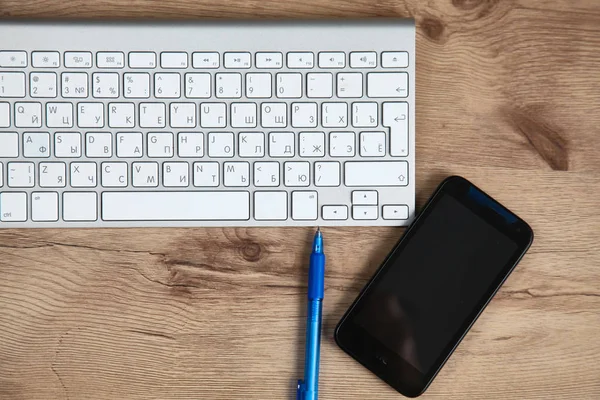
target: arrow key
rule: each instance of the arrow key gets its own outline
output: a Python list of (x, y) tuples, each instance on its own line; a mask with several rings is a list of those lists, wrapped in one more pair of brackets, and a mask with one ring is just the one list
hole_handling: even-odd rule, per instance
[(358, 220), (376, 220), (378, 217), (378, 206), (352, 206), (352, 215), (353, 219)]
[(409, 207), (406, 205), (385, 205), (382, 207), (383, 219), (389, 220), (405, 220), (409, 218)]
[(344, 220), (348, 219), (348, 207), (345, 205), (324, 205), (322, 208), (322, 216), (323, 220)]
[(352, 205), (378, 205), (378, 191), (352, 191)]

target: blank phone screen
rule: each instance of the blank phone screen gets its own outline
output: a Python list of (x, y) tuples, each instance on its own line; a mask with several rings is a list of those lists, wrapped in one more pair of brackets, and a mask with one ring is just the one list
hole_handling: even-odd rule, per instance
[(382, 344), (423, 373), (427, 373), (469, 319), (477, 306), (518, 250), (516, 243), (450, 195), (444, 193), (432, 210), (420, 223), (402, 250), (396, 252), (387, 268), (363, 298), (363, 305), (353, 320)]

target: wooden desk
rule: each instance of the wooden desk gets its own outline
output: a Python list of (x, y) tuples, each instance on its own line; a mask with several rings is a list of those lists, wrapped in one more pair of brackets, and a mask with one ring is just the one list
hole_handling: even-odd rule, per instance
[[(174, 18), (229, 17), (415, 17), (417, 22), (417, 173), (418, 205), (422, 204), (440, 180), (449, 174), (461, 174), (475, 182), (528, 220), (536, 232), (535, 244), (423, 398), (466, 399), (600, 399), (600, 5), (596, 0), (435, 1), (313, 0), (290, 2), (271, 0), (171, 1), (113, 0), (0, 0), (0, 13), (5, 17), (165, 17)], [(302, 375), (305, 294), (309, 244), (313, 229), (262, 229), (4, 230), (0, 232), (0, 399), (294, 399), (296, 379)], [(402, 398), (338, 349), (331, 338), (336, 322), (403, 231), (392, 229), (329, 229), (325, 229), (328, 263), (321, 383), (321, 399), (397, 399)]]

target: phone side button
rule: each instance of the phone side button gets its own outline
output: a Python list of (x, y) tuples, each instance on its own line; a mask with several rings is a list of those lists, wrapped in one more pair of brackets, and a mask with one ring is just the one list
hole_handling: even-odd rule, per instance
[(376, 220), (378, 217), (378, 206), (352, 206), (352, 213), (353, 219), (358, 220)]
[(384, 205), (382, 209), (383, 219), (390, 220), (404, 220), (408, 219), (409, 215), (409, 207), (406, 205)]

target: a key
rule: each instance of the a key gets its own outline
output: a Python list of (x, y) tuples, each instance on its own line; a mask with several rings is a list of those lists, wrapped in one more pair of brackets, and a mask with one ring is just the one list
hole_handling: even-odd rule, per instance
[(30, 96), (34, 98), (55, 98), (57, 95), (57, 78), (56, 74), (52, 72), (40, 73), (36, 73), (32, 72), (30, 75)]
[(408, 52), (404, 52), (400, 51), (401, 52), (382, 52), (382, 67), (387, 68), (407, 68), (409, 65), (409, 56)]
[(162, 52), (160, 56), (161, 60), (161, 67), (165, 69), (178, 69), (187, 68), (188, 64), (188, 57), (187, 53), (183, 52)]
[(108, 123), (109, 127), (114, 128), (131, 128), (135, 126), (135, 108), (133, 103), (108, 103)]
[(316, 220), (318, 216), (318, 195), (316, 191), (294, 191), (292, 194), (292, 218), (295, 220)]
[(340, 164), (337, 162), (316, 162), (314, 168), (314, 182), (315, 186), (339, 186), (341, 177), (340, 176)]
[(378, 191), (352, 191), (352, 205), (378, 205)]
[(240, 132), (238, 138), (239, 136), (239, 140), (238, 151), (240, 156), (246, 158), (264, 157), (264, 133), (260, 132)]
[(63, 220), (68, 222), (83, 221), (96, 221), (98, 213), (97, 204), (97, 194), (94, 192), (85, 193), (87, 192), (65, 192), (63, 195)]
[(65, 64), (65, 68), (92, 68), (92, 52), (64, 52)]
[(59, 162), (47, 162), (45, 163), (39, 163), (39, 183), (40, 187), (55, 188), (66, 187), (66, 167), (65, 163)]
[(35, 184), (35, 175), (34, 171), (35, 167), (35, 164), (30, 162), (11, 162), (7, 164), (7, 186), (14, 188), (22, 188), (33, 187)]
[(301, 157), (323, 157), (325, 154), (325, 137), (323, 132), (300, 132), (299, 137), (299, 153)]
[(347, 127), (347, 120), (348, 112), (346, 103), (322, 103), (322, 125), (325, 127)]
[(143, 140), (142, 133), (138, 132), (127, 132), (125, 133), (117, 133), (116, 141), (117, 151), (117, 157), (122, 158), (139, 158), (143, 156)]
[(320, 52), (319, 55), (319, 68), (344, 68), (346, 63), (345, 57), (346, 59), (345, 53), (341, 52)]
[(181, 86), (180, 77), (179, 73), (156, 73), (154, 76), (154, 94), (156, 98), (179, 98), (181, 94)]
[(257, 126), (257, 108), (256, 103), (232, 103), (230, 117), (231, 115), (231, 126), (235, 128), (248, 128)]
[(234, 153), (234, 136), (232, 132), (210, 132), (208, 135), (208, 153), (209, 157), (233, 157)]
[(295, 187), (300, 186), (310, 186), (310, 162), (286, 162), (284, 165), (285, 182), (285, 186)]
[(272, 95), (272, 78), (271, 74), (267, 73), (247, 73), (246, 76), (246, 97), (251, 98), (270, 98)]
[(106, 162), (101, 164), (101, 185), (104, 187), (127, 187), (128, 183), (128, 164), (124, 162)]
[(170, 103), (170, 126), (174, 128), (193, 128), (197, 126), (196, 117), (196, 105), (193, 103)]
[(23, 132), (23, 153), (24, 157), (35, 158), (45, 158), (50, 156), (50, 136), (48, 132)]
[(179, 157), (186, 158), (198, 158), (204, 156), (204, 134), (201, 132), (181, 132), (178, 136), (178, 153)]
[(206, 128), (222, 128), (226, 126), (226, 105), (223, 103), (200, 103), (200, 123), (201, 127)]
[(302, 95), (302, 74), (298, 73), (278, 73), (276, 77), (277, 86), (276, 93), (278, 98), (300, 98)]
[(19, 136), (17, 132), (0, 132), (0, 158), (14, 158), (18, 157), (19, 153)]
[(279, 186), (280, 179), (279, 164), (278, 162), (254, 162), (254, 185), (258, 187), (275, 187)]
[(4, 102), (0, 102), (0, 128), (5, 128), (10, 127), (11, 120), (10, 109), (11, 111), (10, 103)]
[(283, 57), (282, 53), (276, 52), (257, 52), (256, 55), (256, 68), (260, 69), (265, 68), (277, 69), (282, 68), (283, 64)]
[(27, 59), (27, 52), (23, 51), (0, 51), (0, 67), (5, 68), (24, 68), (28, 66)]
[(360, 155), (363, 157), (381, 157), (385, 156), (386, 152), (386, 148), (385, 144), (386, 138), (384, 132), (360, 132)]
[(215, 162), (195, 162), (193, 166), (193, 172), (194, 186), (199, 187), (215, 187), (219, 186), (220, 179), (219, 168), (219, 163)]
[(88, 132), (85, 139), (86, 145), (86, 156), (90, 158), (108, 158), (112, 156), (112, 141), (113, 135), (109, 132)]
[(27, 193), (11, 193), (5, 192), (0, 194), (0, 221), (5, 222), (23, 222), (27, 220)]
[(261, 192), (254, 192), (254, 218), (257, 220), (286, 220), (288, 215), (287, 206), (287, 192), (281, 191)]
[(144, 73), (125, 73), (124, 76), (124, 98), (150, 98), (150, 74)]
[(162, 133), (148, 133), (148, 140), (147, 145), (148, 149), (147, 153), (148, 157), (157, 157), (168, 158), (172, 157), (174, 153), (173, 140), (173, 134), (169, 132)]
[(192, 62), (193, 68), (198, 69), (212, 69), (220, 67), (220, 58), (219, 53), (213, 52), (196, 52), (192, 54)]
[(390, 220), (405, 220), (409, 218), (409, 207), (406, 205), (384, 205), (382, 208), (383, 219)]
[(41, 103), (29, 102), (18, 102), (14, 104), (15, 112), (15, 127), (34, 127), (38, 128), (42, 126), (42, 110)]
[(375, 52), (352, 52), (350, 55), (350, 64), (351, 68), (375, 68), (377, 65), (377, 56)]
[(104, 127), (104, 103), (77, 103), (77, 123), (80, 128), (100, 128)]
[(51, 128), (68, 128), (73, 127), (73, 103), (60, 102), (62, 103), (46, 103), (46, 125)]
[(139, 120), (140, 127), (145, 128), (162, 128), (166, 126), (166, 108), (164, 103), (140, 103), (139, 110)]
[(408, 115), (409, 112), (408, 103), (401, 102), (397, 103), (387, 102), (383, 104), (383, 126), (390, 128), (390, 154), (393, 156), (408, 156), (409, 137), (408, 139), (409, 126)]
[(331, 98), (333, 95), (333, 75), (330, 73), (308, 73), (307, 76), (307, 96), (310, 98)]
[(125, 63), (124, 60), (124, 53), (120, 52), (97, 52), (97, 68), (123, 68)]
[(363, 186), (367, 187), (386, 186), (408, 186), (408, 162), (404, 161), (365, 161), (355, 162), (347, 161), (344, 166), (345, 179), (344, 181), (346, 186)]
[(378, 127), (378, 104), (374, 102), (356, 102), (352, 104), (352, 125), (355, 127)]
[(152, 52), (129, 52), (129, 67), (133, 69), (152, 69), (156, 67), (156, 54)]
[(137, 162), (132, 164), (132, 182), (134, 187), (157, 187), (159, 181), (158, 172), (159, 170), (158, 163), (152, 162)]
[(62, 73), (61, 78), (62, 97), (67, 98), (84, 98), (88, 97), (88, 77), (87, 73), (80, 72), (76, 73), (64, 72), (66, 73)]
[(404, 72), (395, 73), (391, 72), (382, 72), (378, 73), (367, 73), (367, 96), (372, 98), (407, 97), (408, 95), (408, 73)]
[(295, 68), (305, 69), (309, 69), (314, 67), (314, 54), (309, 52), (288, 52), (287, 55), (287, 62), (288, 68), (297, 69)]
[(224, 67), (229, 68), (246, 69), (251, 67), (251, 56), (249, 52), (226, 52), (224, 55)]
[(187, 98), (211, 98), (211, 74), (207, 73), (189, 73), (185, 75), (185, 94)]
[(228, 162), (224, 164), (224, 185), (230, 187), (240, 187), (249, 186), (249, 173), (250, 167), (248, 162)]
[(261, 118), (262, 126), (267, 128), (286, 127), (287, 125), (287, 107), (286, 103), (261, 103)]
[(340, 98), (359, 98), (363, 96), (363, 75), (360, 73), (337, 73), (337, 96)]
[(358, 220), (376, 220), (378, 217), (378, 206), (352, 206), (352, 215), (353, 219)]
[(187, 162), (167, 162), (163, 164), (163, 185), (166, 187), (187, 187), (189, 184), (189, 166)]
[(60, 53), (55, 51), (36, 51), (32, 53), (32, 64), (34, 68), (56, 68), (60, 67)]
[(292, 127), (297, 128), (309, 128), (317, 126), (317, 103), (292, 103), (291, 107), (292, 113)]
[(78, 132), (56, 132), (54, 138), (54, 148), (55, 156), (61, 158), (77, 158), (81, 156), (81, 134)]
[(344, 131), (346, 132), (331, 132), (329, 138), (329, 152), (332, 157), (353, 157), (355, 154), (355, 136), (354, 132)]
[(33, 192), (31, 195), (31, 206), (32, 210), (31, 219), (36, 222), (49, 222), (58, 221), (58, 193), (54, 192)]
[(216, 92), (215, 94), (217, 98), (240, 98), (242, 95), (242, 78), (241, 74), (237, 73), (216, 73), (216, 79), (215, 88)]
[(26, 78), (24, 72), (2, 72), (0, 75), (0, 98), (20, 98), (25, 97), (26, 92), (25, 87), (25, 80)]
[(348, 217), (348, 207), (344, 205), (324, 205), (322, 208), (322, 218), (325, 220), (346, 220)]
[(3, 169), (4, 165), (1, 163), (0, 164), (0, 189), (4, 184), (4, 173)]
[(78, 163), (70, 163), (70, 186), (75, 188), (84, 187), (95, 187), (97, 183), (97, 168), (96, 163), (90, 162), (82, 162)]
[(269, 155), (272, 157), (293, 157), (295, 154), (295, 134), (292, 132), (269, 132)]

